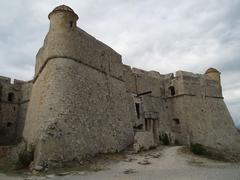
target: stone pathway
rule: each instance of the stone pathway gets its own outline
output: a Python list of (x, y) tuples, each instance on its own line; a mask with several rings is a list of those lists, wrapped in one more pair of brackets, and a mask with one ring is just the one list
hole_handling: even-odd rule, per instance
[[(128, 155), (127, 159), (121, 161), (116, 163), (111, 163), (106, 166), (103, 170), (96, 172), (75, 172), (62, 174), (62, 176), (49, 175), (46, 177), (33, 177), (25, 178), (27, 180), (38, 180), (42, 179), (61, 180), (129, 180), (157, 180), (161, 179), (166, 180), (230, 180), (240, 180), (240, 164), (235, 162), (235, 164), (210, 160), (205, 158), (189, 154), (185, 154), (178, 151), (182, 147), (176, 146), (178, 147), (167, 147), (162, 150), (157, 149), (146, 153)], [(1, 175), (0, 180), (24, 180), (24, 178), (17, 177), (8, 177)]]

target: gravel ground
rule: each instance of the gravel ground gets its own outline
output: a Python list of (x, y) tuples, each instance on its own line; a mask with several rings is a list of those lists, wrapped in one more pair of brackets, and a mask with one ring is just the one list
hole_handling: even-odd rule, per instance
[(118, 180), (157, 180), (161, 179), (166, 180), (223, 180), (240, 180), (240, 163), (229, 163), (211, 160), (201, 157), (189, 154), (183, 153), (180, 150), (180, 146), (175, 147), (167, 147), (162, 150), (158, 148), (158, 149), (151, 151), (139, 154), (129, 154), (126, 159), (123, 159), (118, 162), (112, 162), (107, 164), (101, 171), (95, 172), (89, 172), (85, 171), (79, 172), (68, 172), (59, 174), (63, 176), (50, 175), (43, 177), (30, 177), (26, 178), (20, 177), (11, 177), (3, 175), (0, 175), (0, 180), (38, 180), (42, 179), (59, 180), (111, 180), (109, 179)]

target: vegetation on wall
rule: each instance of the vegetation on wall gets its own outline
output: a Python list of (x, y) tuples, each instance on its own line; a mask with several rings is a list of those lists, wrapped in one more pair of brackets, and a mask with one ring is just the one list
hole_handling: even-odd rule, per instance
[(239, 159), (237, 158), (239, 157), (235, 157), (229, 154), (227, 156), (222, 152), (212, 148), (206, 147), (198, 143), (194, 143), (196, 144), (191, 144), (190, 149), (191, 152), (197, 155), (205, 156), (206, 157), (210, 159), (221, 161), (234, 161), (232, 162), (236, 161), (236, 158)]
[(205, 148), (203, 148), (205, 147), (198, 143), (194, 143), (196, 144), (191, 144), (190, 148), (191, 152), (195, 153), (193, 154), (202, 155), (207, 155), (207, 152)]
[(163, 145), (169, 145), (170, 144), (170, 140), (167, 134), (168, 133), (162, 133), (162, 135), (161, 133), (159, 137), (160, 143), (161, 141)]
[(18, 154), (18, 157), (17, 168), (21, 169), (22, 168), (27, 168), (33, 160), (34, 156), (33, 157), (33, 152), (31, 152), (29, 151), (25, 150), (21, 152)]

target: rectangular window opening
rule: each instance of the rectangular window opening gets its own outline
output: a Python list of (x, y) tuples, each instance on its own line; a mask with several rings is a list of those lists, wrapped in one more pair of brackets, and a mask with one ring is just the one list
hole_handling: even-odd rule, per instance
[(175, 87), (174, 86), (170, 86), (169, 89), (172, 97), (173, 96), (175, 95)]
[(180, 120), (176, 118), (174, 119), (173, 120), (173, 121), (175, 125), (179, 125), (180, 124)]
[(140, 103), (135, 103), (136, 112), (137, 114), (137, 118), (140, 119)]

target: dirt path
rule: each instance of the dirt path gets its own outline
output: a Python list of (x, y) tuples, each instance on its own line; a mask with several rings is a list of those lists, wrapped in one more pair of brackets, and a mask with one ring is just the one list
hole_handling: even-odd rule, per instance
[[(66, 173), (66, 176), (60, 176), (50, 175), (46, 177), (34, 177), (26, 178), (27, 179), (37, 180), (41, 179), (62, 180), (111, 180), (109, 179), (118, 180), (157, 180), (161, 179), (166, 180), (207, 180), (240, 180), (240, 164), (234, 164), (228, 163), (209, 160), (208, 159), (192, 155), (179, 152), (180, 147), (167, 147), (163, 150), (157, 149), (153, 151), (148, 152), (135, 155), (128, 155), (127, 159), (122, 161), (108, 164), (103, 170), (96, 172), (82, 172)], [(0, 174), (0, 180), (23, 180), (24, 178), (16, 177), (7, 177)]]

